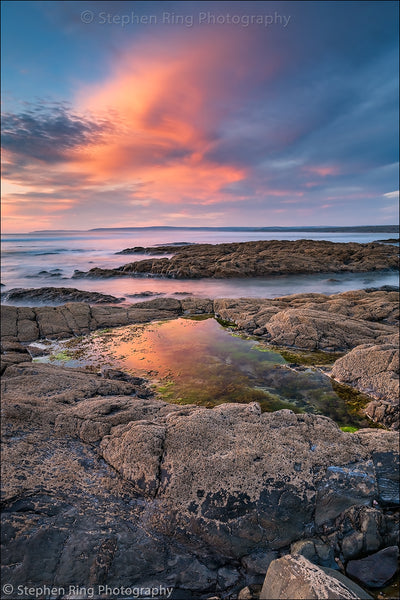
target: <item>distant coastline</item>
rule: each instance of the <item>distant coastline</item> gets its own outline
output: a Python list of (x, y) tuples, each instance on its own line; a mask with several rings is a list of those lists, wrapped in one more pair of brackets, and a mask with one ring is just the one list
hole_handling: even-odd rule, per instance
[(302, 226), (282, 227), (278, 226), (266, 227), (254, 227), (250, 226), (240, 227), (233, 226), (219, 227), (210, 227), (176, 226), (122, 227), (106, 227), (94, 228), (86, 230), (36, 230), (28, 232), (29, 234), (60, 233), (71, 233), (105, 231), (130, 231), (153, 230), (170, 230), (211, 231), (233, 231), (272, 232), (289, 232), (293, 231), (316, 232), (351, 232), (353, 231), (362, 233), (379, 232), (398, 233), (400, 230), (400, 225), (368, 225), (364, 226)]

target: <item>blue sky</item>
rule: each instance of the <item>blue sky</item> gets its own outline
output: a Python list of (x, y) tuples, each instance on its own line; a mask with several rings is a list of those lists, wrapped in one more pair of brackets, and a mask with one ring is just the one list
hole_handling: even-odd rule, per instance
[(393, 224), (398, 221), (398, 3), (392, 2), (12, 2), (2, 2), (3, 178), (3, 230), (12, 232), (38, 228), (88, 228), (101, 226), (180, 225), (249, 226)]

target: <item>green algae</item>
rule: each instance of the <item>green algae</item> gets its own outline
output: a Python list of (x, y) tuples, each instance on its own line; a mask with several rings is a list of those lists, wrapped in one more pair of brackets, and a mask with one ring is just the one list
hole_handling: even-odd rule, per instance
[(300, 364), (306, 366), (316, 366), (331, 365), (345, 354), (343, 353), (337, 353), (318, 350), (314, 351), (290, 350), (282, 348), (274, 347), (274, 350), (280, 353), (283, 358), (289, 363)]
[(237, 328), (237, 324), (233, 321), (227, 320), (220, 317), (216, 317), (213, 315), (211, 315), (222, 327), (227, 328)]
[(354, 433), (360, 429), (358, 427), (350, 426), (343, 426), (339, 428), (344, 432)]
[(195, 321), (203, 321), (208, 319), (213, 318), (213, 314), (209, 313), (202, 313), (204, 314), (192, 315), (183, 315), (182, 318), (185, 319)]
[(73, 358), (73, 354), (66, 350), (62, 350), (56, 354), (52, 354), (50, 357), (50, 361), (54, 361), (63, 362), (69, 361)]
[[(350, 415), (355, 418), (359, 418), (359, 416), (363, 414), (363, 410), (372, 399), (371, 397), (351, 387), (331, 379), (332, 389), (345, 404)], [(371, 421), (365, 417), (366, 425), (371, 428), (384, 428), (381, 424)]]

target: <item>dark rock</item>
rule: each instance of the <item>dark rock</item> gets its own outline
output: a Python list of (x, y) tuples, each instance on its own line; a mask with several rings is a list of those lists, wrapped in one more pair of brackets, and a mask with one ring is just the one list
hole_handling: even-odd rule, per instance
[(400, 480), (399, 457), (386, 452), (374, 452), (372, 456), (375, 470), (379, 496), (379, 500), (383, 505), (390, 506), (399, 506), (400, 502), (399, 496), (400, 492), (399, 486)]
[(126, 294), (126, 297), (135, 298), (143, 297), (156, 296), (160, 296), (165, 294), (163, 292), (143, 291), (144, 292), (140, 292), (132, 294)]
[(328, 466), (326, 476), (318, 489), (316, 505), (315, 518), (316, 525), (320, 526), (334, 519), (350, 506), (355, 505), (370, 505), (376, 494), (376, 483), (374, 470), (372, 460), (366, 462), (354, 463), (348, 466)]
[(159, 255), (168, 254), (172, 254), (176, 253), (179, 249), (184, 248), (193, 244), (187, 243), (173, 243), (165, 245), (158, 245), (151, 247), (137, 247), (127, 248), (121, 251), (114, 253), (118, 255), (140, 254)]
[(18, 342), (2, 341), (1, 346), (0, 373), (3, 374), (7, 367), (17, 364), (22, 363), (30, 362), (32, 359), (27, 349), (23, 345)]
[(123, 255), (128, 254), (133, 254), (138, 253), (142, 254), (145, 253), (146, 249), (145, 247), (134, 247), (130, 248), (127, 248), (118, 252), (114, 253), (118, 255), (121, 254)]
[(278, 552), (276, 551), (265, 552), (261, 551), (257, 551), (249, 555), (245, 556), (240, 560), (247, 573), (259, 575), (262, 575), (264, 580), (265, 573), (267, 572), (268, 568), (272, 561), (278, 558)]
[(28, 352), (27, 348), (20, 343), (19, 342), (3, 341), (1, 343), (1, 353), (7, 353), (12, 352), (17, 353), (28, 354)]
[(390, 581), (397, 571), (398, 567), (398, 562), (399, 550), (397, 546), (391, 546), (360, 560), (352, 560), (348, 562), (346, 571), (349, 576), (355, 578), (363, 584), (373, 588), (378, 588), (383, 586)]
[(31, 357), (33, 358), (47, 355), (48, 354), (48, 350), (47, 349), (32, 345), (28, 345), (27, 348)]
[(335, 550), (335, 559), (339, 555), (346, 561), (350, 559), (359, 558), (397, 541), (399, 525), (399, 518), (398, 514), (382, 510), (381, 505), (374, 499), (371, 506), (354, 505), (348, 508), (339, 515), (337, 519), (328, 526), (323, 525), (324, 537), (328, 534), (329, 543)]
[(111, 379), (115, 380), (124, 381), (131, 383), (134, 385), (143, 385), (148, 381), (143, 378), (133, 376), (123, 371), (110, 368), (104, 366), (101, 370), (101, 376), (107, 379)]
[(115, 304), (123, 301), (125, 298), (117, 298), (111, 295), (108, 295), (97, 292), (83, 291), (75, 288), (55, 287), (42, 287), (40, 288), (13, 288), (4, 294), (5, 301), (11, 302), (34, 301), (39, 301), (43, 303), (60, 304), (68, 302), (90, 302), (94, 304), (99, 303)]

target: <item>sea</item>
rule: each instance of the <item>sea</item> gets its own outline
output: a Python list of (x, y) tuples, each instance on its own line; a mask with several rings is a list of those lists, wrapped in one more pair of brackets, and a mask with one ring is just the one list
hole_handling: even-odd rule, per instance
[[(13, 288), (66, 287), (99, 292), (125, 298), (127, 302), (137, 302), (161, 296), (179, 297), (190, 294), (210, 298), (233, 297), (259, 297), (272, 298), (295, 293), (315, 292), (331, 294), (350, 290), (399, 284), (398, 274), (394, 272), (340, 273), (271, 276), (258, 278), (178, 280), (152, 276), (142, 276), (101, 279), (70, 279), (75, 270), (86, 271), (93, 267), (110, 268), (153, 256), (148, 254), (122, 255), (115, 254), (128, 247), (140, 246), (147, 247), (170, 244), (172, 249), (174, 244), (240, 242), (260, 240), (289, 240), (306, 239), (364, 243), (398, 237), (399, 226), (373, 226), (367, 227), (251, 228), (210, 228), (183, 228), (161, 227), (112, 229), (108, 228), (85, 231), (41, 231), (19, 234), (3, 234), (1, 242), (2, 262), (1, 266), (2, 302), (6, 301), (5, 294)], [(24, 301), (24, 305), (37, 303)]]

